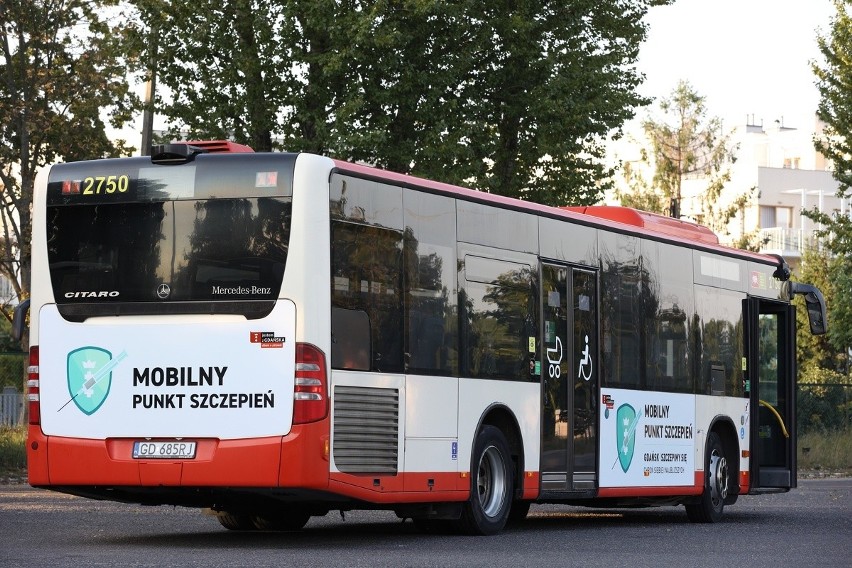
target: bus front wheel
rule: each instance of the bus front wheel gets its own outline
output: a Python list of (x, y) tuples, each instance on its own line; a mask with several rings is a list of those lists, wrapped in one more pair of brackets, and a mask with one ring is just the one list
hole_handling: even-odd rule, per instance
[(500, 532), (506, 524), (512, 502), (514, 475), (509, 447), (505, 437), (499, 429), (493, 426), (484, 426), (477, 435), (471, 465), (471, 494), (469, 499), (464, 505), (462, 515), (458, 522), (458, 527), (462, 532), (473, 535), (491, 535)]
[(689, 520), (695, 523), (716, 523), (722, 519), (725, 502), (728, 496), (729, 486), (729, 476), (728, 465), (721, 439), (716, 432), (711, 432), (708, 437), (706, 447), (705, 458), (704, 491), (697, 502), (686, 504), (686, 510)]

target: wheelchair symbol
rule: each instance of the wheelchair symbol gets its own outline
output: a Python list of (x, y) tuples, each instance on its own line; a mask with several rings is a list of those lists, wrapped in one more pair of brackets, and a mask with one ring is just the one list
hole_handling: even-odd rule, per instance
[(582, 356), (579, 362), (578, 369), (578, 378), (582, 377), (586, 381), (590, 381), (593, 371), (591, 353), (590, 355), (589, 339), (588, 335), (585, 335), (585, 348), (581, 354)]

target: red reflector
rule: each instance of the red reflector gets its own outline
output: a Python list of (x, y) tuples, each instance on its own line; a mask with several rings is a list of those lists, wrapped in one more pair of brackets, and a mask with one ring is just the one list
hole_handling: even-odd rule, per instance
[(64, 180), (62, 183), (62, 195), (75, 195), (80, 194), (80, 188), (81, 182), (78, 180)]
[(325, 357), (322, 351), (312, 345), (304, 343), (296, 343), (296, 349), (293, 424), (301, 424), (323, 420), (327, 415), (328, 408), (327, 379)]
[(27, 393), (29, 420), (30, 425), (40, 425), (40, 396), (39, 363), (39, 346), (31, 346), (29, 353), (29, 359), (27, 389)]

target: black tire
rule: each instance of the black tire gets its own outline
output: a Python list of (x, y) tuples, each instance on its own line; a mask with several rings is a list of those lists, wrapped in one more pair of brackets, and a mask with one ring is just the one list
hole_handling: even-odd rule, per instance
[(255, 515), (250, 518), (257, 530), (266, 531), (297, 531), (302, 529), (307, 524), (311, 517), (310, 513), (302, 510), (295, 509), (260, 515)]
[(454, 526), (453, 526), (452, 521), (440, 519), (422, 519), (414, 518), (413, 522), (416, 528), (421, 532), (428, 534), (439, 535), (452, 534)]
[(512, 524), (521, 522), (525, 520), (531, 507), (531, 501), (513, 501), (508, 518), (508, 522)]
[(218, 511), (216, 516), (221, 525), (228, 530), (241, 531), (246, 531), (255, 530), (256, 528), (250, 515), (244, 514), (233, 513), (226, 511)]
[(512, 504), (514, 477), (511, 455), (505, 437), (500, 430), (492, 426), (485, 426), (478, 434), (474, 444), (471, 465), (471, 494), (469, 500), (464, 504), (461, 517), (455, 524), (460, 532), (471, 535), (492, 535), (498, 533), (505, 527)]
[(686, 504), (686, 510), (689, 520), (694, 523), (716, 523), (722, 520), (725, 502), (728, 497), (729, 487), (729, 473), (727, 459), (721, 439), (717, 433), (711, 432), (707, 439), (705, 455), (705, 477), (704, 490), (698, 501), (694, 503)]

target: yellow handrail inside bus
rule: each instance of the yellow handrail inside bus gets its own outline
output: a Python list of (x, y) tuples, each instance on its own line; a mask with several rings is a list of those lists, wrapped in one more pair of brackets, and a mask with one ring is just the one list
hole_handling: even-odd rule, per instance
[(772, 412), (778, 421), (782, 429), (782, 433), (784, 434), (785, 438), (789, 438), (789, 434), (785, 426), (783, 419), (776, 409), (769, 403), (763, 400), (759, 400), (759, 404), (767, 408)]

